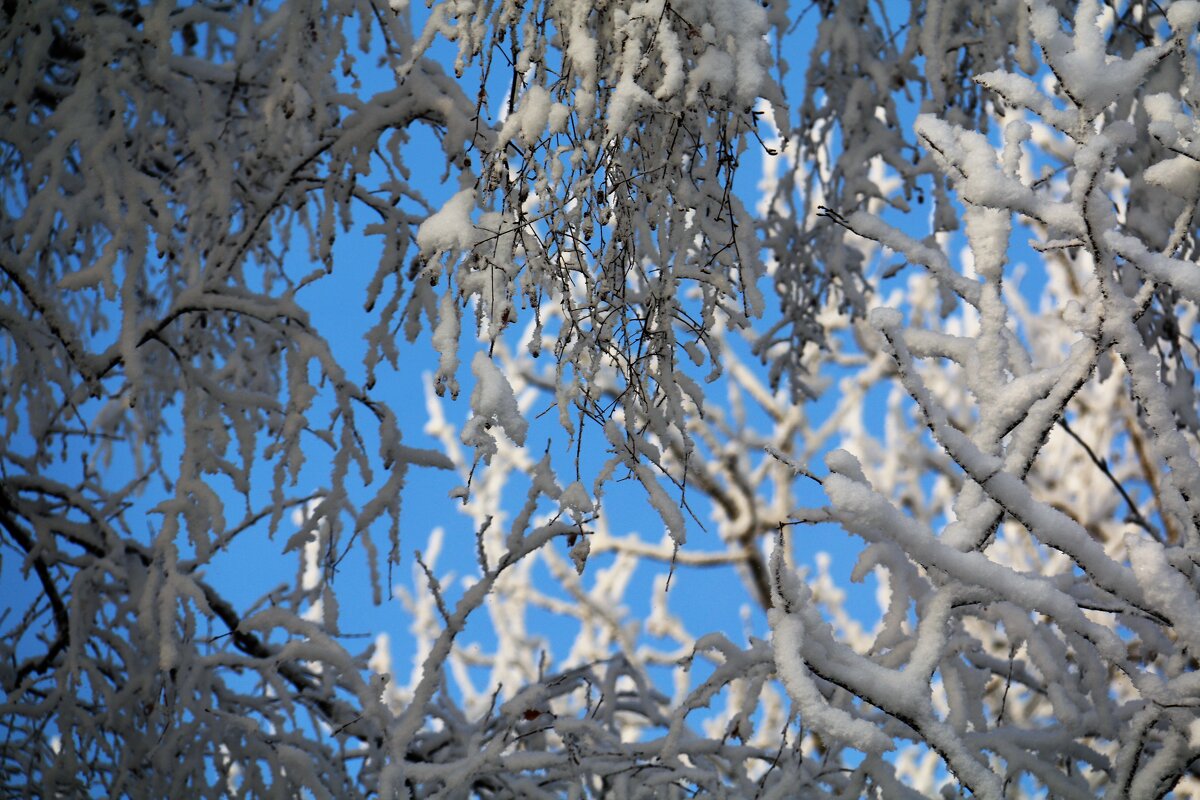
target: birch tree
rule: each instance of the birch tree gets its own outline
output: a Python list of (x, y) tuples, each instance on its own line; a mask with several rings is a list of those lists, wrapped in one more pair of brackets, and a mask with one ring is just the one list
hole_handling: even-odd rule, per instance
[[(3, 3), (1, 39), (0, 365), (5, 381), (0, 459), (0, 687), (0, 782), (8, 796), (761, 797), (1156, 797), (1200, 791), (1195, 650), (1200, 644), (1200, 474), (1196, 388), (1199, 2), (832, 3), (499, 1), (441, 3), (121, 3)], [(671, 589), (724, 569), (739, 576), (747, 631), (705, 629)], [(356, 639), (340, 610), (355, 592), (403, 611), (417, 657), (409, 668), (386, 636)], [(857, 617), (823, 559), (802, 568), (831, 529), (859, 543), (851, 577), (878, 585), (879, 614)], [(400, 525), (406, 486), (416, 470), (453, 476), (443, 521)], [(339, 311), (363, 334), (361, 362), (351, 362), (313, 307), (337, 280), (357, 285), (356, 306)], [(248, 590), (225, 579), (248, 543), (274, 555)], [(367, 269), (339, 258), (339, 237), (379, 241), (380, 261)], [(421, 138), (440, 148), (441, 186), (419, 185)], [(636, 575), (652, 574), (648, 616), (631, 611)], [(452, 576), (448, 549), (470, 552), (471, 575)], [(347, 580), (341, 566), (353, 552), (369, 579)], [(425, 383), (409, 354), (431, 344)], [(574, 639), (556, 649), (546, 616)], [(632, 483), (639, 529), (624, 529)]]

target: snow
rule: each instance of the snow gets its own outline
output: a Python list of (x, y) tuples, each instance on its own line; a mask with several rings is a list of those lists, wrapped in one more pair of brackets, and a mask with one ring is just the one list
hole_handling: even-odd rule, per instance
[(714, 38), (732, 52), (734, 60), (731, 78), (734, 102), (743, 106), (750, 106), (762, 90), (767, 76), (766, 65), (770, 63), (765, 41), (770, 29), (765, 8), (754, 0), (708, 0), (707, 8), (712, 20)]
[(1100, 24), (1101, 12), (1097, 0), (1082, 0), (1075, 8), (1073, 38), (1060, 29), (1058, 13), (1044, 0), (1036, 0), (1032, 5), (1031, 28), (1068, 96), (1080, 109), (1086, 120), (1090, 120), (1119, 98), (1134, 91), (1146, 75), (1162, 58), (1171, 46), (1169, 42), (1139, 50), (1128, 60), (1107, 54), (1105, 50), (1105, 39)]
[(476, 383), (470, 398), (472, 415), (464, 426), (460, 437), (462, 442), (476, 450), (477, 456), (488, 464), (497, 451), (497, 442), (490, 429), (498, 425), (514, 444), (523, 445), (530, 424), (520, 410), (511, 385), (505, 376), (485, 352), (479, 351), (474, 356), (471, 367)]
[(844, 742), (859, 750), (869, 753), (881, 753), (895, 748), (895, 744), (875, 723), (853, 717), (844, 710), (830, 705), (820, 692), (801, 654), (805, 638), (805, 628), (799, 614), (787, 614), (776, 607), (768, 612), (772, 633), (772, 644), (779, 676), (797, 707), (804, 723), (825, 735)]
[(439, 211), (432, 215), (419, 226), (416, 236), (416, 242), (422, 254), (428, 256), (441, 252), (457, 250), (468, 250), (475, 244), (476, 236), (471, 218), (471, 214), (475, 208), (476, 194), (474, 189), (463, 189), (452, 196)]
[(1163, 282), (1193, 301), (1200, 301), (1200, 270), (1195, 263), (1170, 257), (1149, 250), (1141, 240), (1114, 230), (1104, 232), (1104, 242), (1116, 252), (1133, 263), (1155, 280)]
[(1200, 163), (1188, 156), (1178, 155), (1150, 166), (1144, 173), (1145, 181), (1160, 186), (1182, 198), (1193, 199), (1200, 193)]
[(701, 92), (720, 96), (728, 94), (735, 88), (737, 78), (734, 59), (731, 55), (717, 48), (709, 48), (699, 58), (689, 77), (687, 96), (689, 104), (699, 102)]
[(1175, 0), (1166, 7), (1166, 15), (1171, 28), (1178, 33), (1186, 36), (1194, 34), (1200, 21), (1200, 3), (1195, 0)]
[(658, 40), (659, 50), (663, 63), (663, 73), (659, 84), (654, 93), (655, 100), (665, 101), (674, 97), (683, 89), (685, 80), (684, 60), (680, 50), (681, 44), (678, 36), (673, 28), (669, 26), (664, 26), (658, 32)]
[(975, 269), (980, 276), (988, 280), (997, 281), (1001, 279), (1007, 259), (1009, 234), (1011, 229), (1009, 212), (1003, 210), (973, 206), (965, 211), (966, 232), (974, 260)]
[(1055, 588), (1052, 583), (1019, 573), (993, 562), (978, 552), (960, 552), (939, 542), (932, 532), (912, 519), (905, 517), (881, 496), (869, 488), (837, 474), (826, 477), (823, 487), (830, 498), (837, 518), (848, 530), (861, 536), (868, 542), (894, 541), (921, 566), (942, 570), (994, 596), (1053, 617), (1059, 624), (1074, 630), (1097, 645), (1109, 657), (1118, 657), (1125, 647), (1109, 629), (1093, 623), (1084, 616), (1074, 599)]
[(581, 481), (574, 481), (565, 488), (559, 498), (559, 503), (563, 510), (570, 512), (578, 519), (582, 519), (594, 513), (595, 504), (589, 497), (587, 491)]
[(547, 114), (547, 122), (550, 134), (560, 134), (566, 132), (570, 116), (571, 110), (567, 105), (560, 103), (554, 103), (549, 110)]
[(623, 52), (620, 76), (610, 96), (607, 110), (608, 114), (605, 126), (605, 138), (620, 140), (626, 135), (642, 107), (655, 105), (655, 100), (637, 81), (636, 77), (642, 54), (638, 48), (630, 44)]
[(1194, 588), (1185, 576), (1171, 566), (1161, 544), (1149, 540), (1140, 534), (1132, 533), (1125, 537), (1125, 545), (1129, 553), (1130, 565), (1149, 603), (1167, 617), (1183, 638), (1191, 651), (1200, 652), (1200, 601)]
[(435, 389), (440, 397), (448, 387), (452, 398), (458, 397), (459, 387), (456, 375), (459, 363), (458, 353), (461, 330), (460, 310), (451, 291), (447, 290), (439, 302), (438, 317), (437, 323), (432, 335), (432, 344), (439, 357), (439, 364), (435, 379)]
[[(552, 111), (562, 107), (554, 104), (550, 93), (540, 84), (532, 84), (525, 91), (516, 108), (505, 120), (498, 136), (502, 140), (509, 140), (515, 137), (525, 146), (532, 146), (540, 140), (550, 121)], [(558, 126), (562, 124), (562, 111), (555, 114)]]
[(885, 307), (880, 307), (871, 310), (870, 319), (872, 325), (880, 329), (893, 329), (901, 327), (903, 323), (903, 313), (897, 309)]

